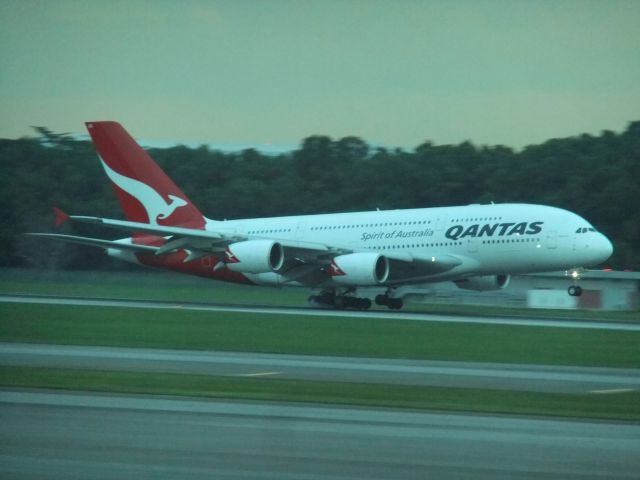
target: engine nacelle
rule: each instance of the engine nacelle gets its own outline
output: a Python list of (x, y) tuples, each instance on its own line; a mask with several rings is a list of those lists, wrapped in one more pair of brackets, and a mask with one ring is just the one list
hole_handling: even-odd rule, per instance
[(480, 291), (497, 290), (505, 288), (509, 283), (510, 279), (510, 275), (502, 274), (500, 275), (496, 275), (476, 276), (458, 280), (454, 282), (458, 287), (462, 289)]
[(379, 253), (369, 252), (363, 252), (338, 256), (334, 258), (331, 264), (329, 273), (334, 281), (339, 284), (354, 286), (370, 286), (383, 284), (389, 278), (389, 264), (388, 259)]
[(276, 272), (282, 268), (285, 260), (284, 251), (281, 244), (272, 240), (250, 240), (239, 242), (228, 245), (225, 255), (225, 264), (230, 270), (243, 273), (252, 273), (256, 274), (270, 272)]

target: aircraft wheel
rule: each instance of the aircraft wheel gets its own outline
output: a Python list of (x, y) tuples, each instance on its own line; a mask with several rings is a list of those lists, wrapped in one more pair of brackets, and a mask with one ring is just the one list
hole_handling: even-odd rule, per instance
[(403, 307), (403, 303), (402, 299), (398, 298), (390, 298), (388, 301), (388, 307), (391, 309), (395, 310), (399, 310)]
[(568, 294), (571, 296), (581, 296), (583, 292), (583, 289), (579, 286), (570, 286), (568, 289)]
[(372, 304), (371, 300), (368, 298), (362, 298), (360, 299), (359, 300), (359, 308), (362, 310), (367, 310), (371, 308)]
[(312, 295), (308, 297), (308, 301), (311, 306), (318, 308), (324, 308), (322, 309), (330, 308), (334, 308), (334, 305), (332, 301), (327, 301), (327, 298), (320, 295)]
[(343, 309), (347, 308), (351, 306), (350, 300), (346, 297), (342, 296), (336, 296), (335, 299), (333, 306), (337, 309)]
[(348, 308), (360, 310), (365, 310), (370, 308), (372, 304), (371, 300), (367, 298), (362, 298), (347, 296), (336, 296), (335, 299), (334, 307), (340, 309), (346, 309)]
[(389, 298), (388, 296), (381, 294), (375, 296), (375, 303), (378, 305), (385, 306), (388, 304)]

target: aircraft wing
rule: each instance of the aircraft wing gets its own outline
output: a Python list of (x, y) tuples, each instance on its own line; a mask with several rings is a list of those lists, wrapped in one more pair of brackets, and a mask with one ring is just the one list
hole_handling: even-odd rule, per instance
[[(69, 216), (69, 220), (99, 225), (131, 233), (136, 232), (144, 232), (164, 237), (166, 241), (163, 245), (154, 248), (153, 252), (157, 255), (161, 255), (184, 249), (188, 250), (192, 253), (186, 258), (185, 262), (200, 256), (224, 252), (227, 246), (232, 243), (245, 241), (254, 238), (246, 235), (229, 232), (224, 232), (223, 228), (218, 232), (214, 231), (168, 226), (154, 225), (143, 223), (87, 216)], [(320, 259), (326, 259), (330, 260), (333, 256), (352, 252), (352, 250), (341, 248), (333, 248), (321, 243), (295, 241), (297, 240), (277, 239), (289, 256), (297, 258), (303, 263)], [(108, 248), (120, 248), (115, 245)]]
[(455, 255), (449, 254), (440, 254), (432, 256), (411, 254), (412, 253), (383, 253), (389, 259), (392, 274), (389, 280), (393, 282), (401, 283), (407, 281), (424, 278), (443, 273), (463, 264), (463, 259)]

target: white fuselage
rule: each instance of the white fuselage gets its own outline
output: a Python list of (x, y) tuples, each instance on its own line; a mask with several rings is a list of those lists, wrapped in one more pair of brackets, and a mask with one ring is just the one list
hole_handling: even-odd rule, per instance
[[(278, 241), (320, 243), (357, 252), (374, 251), (388, 256), (407, 255), (423, 258), (442, 255), (453, 255), (464, 260), (460, 265), (442, 274), (434, 275), (425, 281), (442, 281), (478, 275), (511, 274), (569, 269), (574, 267), (591, 266), (605, 261), (612, 254), (612, 245), (606, 237), (597, 231), (583, 218), (569, 211), (552, 207), (528, 204), (492, 204), (451, 207), (280, 217), (224, 221), (207, 221), (207, 230), (245, 236), (251, 239), (272, 239)], [(251, 275), (252, 280), (258, 283), (277, 284), (277, 273)]]

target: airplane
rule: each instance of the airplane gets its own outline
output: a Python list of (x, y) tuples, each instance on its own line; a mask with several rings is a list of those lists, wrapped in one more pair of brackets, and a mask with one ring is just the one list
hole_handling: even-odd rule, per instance
[(582, 295), (582, 289), (576, 282), (586, 267), (604, 262), (614, 252), (611, 242), (582, 217), (565, 209), (533, 204), (494, 204), (278, 217), (219, 221), (206, 218), (118, 122), (94, 121), (85, 123), (100, 161), (124, 212), (125, 220), (85, 216), (70, 216), (55, 207), (56, 226), (68, 220), (99, 225), (125, 232), (130, 236), (115, 241), (55, 233), (34, 233), (30, 235), (104, 248), (108, 255), (124, 261), (229, 282), (266, 286), (294, 286), (310, 288), (315, 293), (308, 298), (315, 307), (367, 309), (372, 306), (371, 298), (358, 296), (358, 290), (375, 287), (382, 293), (375, 296), (375, 303), (393, 309), (403, 308), (401, 286), (453, 281), (459, 288), (480, 291), (504, 289), (513, 274), (566, 270), (575, 279), (567, 292), (573, 296)]

